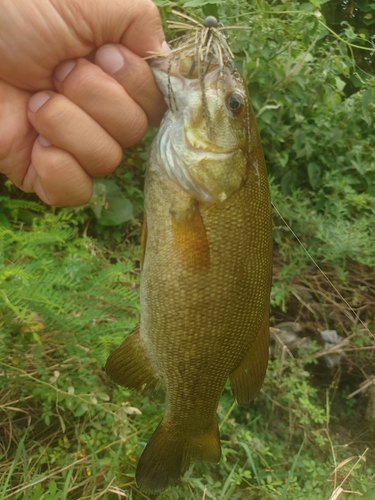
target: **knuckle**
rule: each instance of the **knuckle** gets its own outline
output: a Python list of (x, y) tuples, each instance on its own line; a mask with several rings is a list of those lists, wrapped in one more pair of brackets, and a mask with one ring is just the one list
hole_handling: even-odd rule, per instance
[(88, 101), (90, 97), (99, 96), (103, 91), (114, 91), (115, 89), (111, 78), (101, 73), (97, 67), (85, 61), (79, 61), (74, 72), (66, 81), (63, 87), (63, 94), (72, 99), (76, 102), (81, 100)]
[(155, 19), (160, 19), (160, 15), (159, 10), (155, 3), (150, 0), (146, 0), (147, 4), (148, 14), (149, 12), (150, 17), (157, 18)]
[[(61, 150), (56, 149), (47, 154), (42, 149), (35, 159), (39, 179), (34, 188), (38, 195), (43, 198), (45, 202), (52, 206), (77, 206), (85, 204), (90, 200), (92, 193), (92, 183), (90, 178), (72, 156)], [(38, 193), (39, 185), (43, 188), (43, 193)]]
[(102, 147), (100, 153), (97, 157), (97, 164), (95, 168), (99, 175), (104, 176), (110, 173), (117, 168), (120, 163), (122, 159), (122, 149), (119, 144), (114, 141), (111, 141), (106, 148)]
[(57, 95), (53, 95), (44, 108), (41, 109), (38, 114), (38, 118), (40, 122), (41, 127), (47, 132), (49, 136), (53, 133), (60, 131), (69, 122), (70, 118), (69, 114), (64, 103), (64, 97)]
[(124, 137), (122, 143), (122, 147), (127, 147), (131, 146), (135, 144), (141, 140), (145, 134), (148, 126), (148, 120), (146, 114), (143, 112), (136, 111), (132, 116), (127, 116), (127, 121), (126, 128), (124, 128)]

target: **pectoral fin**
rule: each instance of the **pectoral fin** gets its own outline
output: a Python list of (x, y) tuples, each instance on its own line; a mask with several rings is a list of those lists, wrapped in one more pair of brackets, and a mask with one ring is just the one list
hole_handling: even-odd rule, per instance
[(172, 228), (175, 246), (180, 255), (181, 261), (191, 270), (203, 271), (208, 269), (209, 265), (209, 246), (205, 226), (199, 208), (199, 203), (192, 199), (177, 200), (172, 206), (170, 210), (172, 221)]
[(109, 377), (116, 383), (132, 389), (140, 389), (144, 386), (156, 385), (159, 379), (158, 375), (155, 370), (150, 359), (140, 336), (139, 325), (137, 325), (131, 334), (116, 350), (112, 352), (107, 361), (105, 369)]
[(239, 365), (230, 376), (230, 381), (233, 394), (238, 403), (245, 404), (249, 403), (259, 392), (263, 382), (268, 362), (269, 350), (269, 320), (267, 315), (259, 332), (249, 351), (244, 357)]

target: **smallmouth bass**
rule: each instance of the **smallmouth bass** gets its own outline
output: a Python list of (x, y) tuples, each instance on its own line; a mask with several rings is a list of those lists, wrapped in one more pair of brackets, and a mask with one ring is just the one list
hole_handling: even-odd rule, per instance
[(105, 369), (112, 380), (129, 388), (140, 389), (162, 380), (165, 385), (167, 399), (165, 415), (149, 441), (139, 461), (136, 473), (137, 484), (144, 494), (156, 495), (175, 482), (193, 461), (220, 461), (221, 451), (216, 411), (226, 381), (229, 377), (234, 396), (239, 403), (249, 403), (261, 388), (268, 361), (269, 327), (268, 321), (272, 263), (271, 207), (266, 169), (260, 140), (246, 85), (233, 63), (229, 47), (212, 20), (197, 31), (194, 44), (183, 44), (174, 51), (155, 58), (151, 65), (157, 83), (169, 107), (151, 147), (145, 182), (145, 219), (142, 240), (141, 315), (140, 323), (133, 332), (109, 357)]

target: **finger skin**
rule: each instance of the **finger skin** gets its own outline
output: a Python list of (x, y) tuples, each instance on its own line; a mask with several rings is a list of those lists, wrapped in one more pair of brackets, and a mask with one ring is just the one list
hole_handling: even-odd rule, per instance
[(0, 171), (8, 177), (20, 188), (25, 174), (25, 170), (30, 162), (30, 157), (33, 144), (38, 134), (27, 119), (27, 107), (30, 93), (16, 88), (0, 80)]
[(64, 96), (49, 91), (45, 93), (51, 97), (35, 112), (29, 110), (35, 101), (42, 93), (36, 94), (30, 99), (29, 104), (28, 118), (39, 134), (46, 138), (55, 146), (68, 152), (75, 157), (77, 161), (88, 174), (95, 177), (106, 175), (114, 170), (120, 162), (122, 157), (122, 150), (120, 146), (101, 126), (81, 109)]
[[(127, 92), (122, 85), (96, 65), (91, 63), (84, 59), (79, 59), (76, 65), (61, 83), (55, 78), (57, 91), (76, 104), (99, 124), (123, 147), (131, 146), (140, 140), (145, 133), (148, 125), (148, 118), (142, 107), (137, 104)], [(59, 74), (59, 67), (55, 73)]]
[(31, 158), (32, 162), (24, 179), (23, 188), (26, 192), (34, 192), (46, 203), (53, 206), (78, 206), (87, 203), (90, 199), (92, 195), (92, 179), (81, 167), (73, 156), (67, 152), (53, 146), (42, 146), (38, 138), (34, 144)]
[[(156, 85), (151, 69), (147, 62), (122, 45), (115, 45), (110, 47), (111, 49), (114, 47), (121, 53), (124, 59), (124, 63), (123, 67), (111, 75), (125, 90), (128, 95), (143, 109), (147, 116), (149, 125), (154, 126), (158, 126), (167, 108), (162, 94)], [(100, 48), (95, 55), (95, 63), (102, 67), (105, 62), (105, 55), (108, 50), (108, 45)]]
[[(4, 173), (18, 186), (29, 191), (34, 189), (47, 203), (70, 205), (69, 198), (63, 194), (75, 191), (68, 181), (84, 175), (102, 176), (112, 171), (121, 159), (121, 147), (135, 143), (144, 133), (147, 123), (158, 124), (164, 106), (146, 63), (140, 59), (152, 51), (161, 51), (164, 37), (157, 7), (151, 0), (28, 0), (4, 0), (0, 5), (0, 171)], [(91, 67), (90, 71), (80, 61), (84, 58), (93, 62), (97, 48), (109, 43), (123, 45), (124, 57), (129, 63), (110, 80)], [(64, 87), (56, 82), (54, 71), (58, 65), (72, 59), (77, 61), (77, 74)], [(27, 111), (27, 100), (40, 90), (50, 92), (50, 100), (37, 111)], [(72, 204), (77, 204), (78, 199), (86, 200), (91, 188), (82, 180), (80, 185), (84, 194), (72, 196)], [(38, 138), (38, 133), (49, 139), (53, 146), (47, 146)], [(86, 91), (85, 97), (76, 85), (80, 79)], [(48, 174), (44, 169), (49, 163), (52, 174)], [(57, 161), (61, 161), (65, 169), (59, 170)], [(94, 75), (92, 83), (87, 73), (91, 71)], [(71, 169), (80, 169), (74, 175)], [(68, 183), (66, 187), (61, 184), (63, 180)], [(56, 91), (61, 93), (58, 101)], [(65, 178), (61, 172), (68, 172)], [(94, 89), (97, 80), (98, 90)]]
[(159, 13), (155, 4), (150, 0), (98, 0), (94, 1), (82, 0), (28, 0), (4, 0), (0, 9), (0, 57), (1, 77), (7, 82), (27, 90), (54, 89), (52, 71), (61, 62), (68, 59), (85, 57), (106, 43), (118, 43), (127, 47), (138, 56), (143, 57), (150, 51), (160, 51), (164, 37)]

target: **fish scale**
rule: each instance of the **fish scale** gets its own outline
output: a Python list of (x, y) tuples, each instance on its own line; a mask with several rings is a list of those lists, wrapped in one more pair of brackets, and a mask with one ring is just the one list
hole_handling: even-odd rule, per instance
[[(200, 68), (190, 52), (178, 51), (178, 58), (166, 54), (151, 63), (156, 80), (168, 103), (176, 103), (169, 110), (151, 147), (145, 182), (145, 225), (142, 238), (141, 312), (140, 325), (109, 358), (106, 367), (107, 373), (116, 382), (137, 390), (163, 379), (166, 392), (166, 410), (162, 421), (152, 436), (140, 459), (136, 474), (137, 484), (145, 494), (156, 495), (175, 482), (193, 461), (219, 461), (221, 452), (216, 410), (226, 381), (229, 377), (236, 401), (247, 404), (259, 391), (267, 367), (269, 331), (268, 324), (272, 261), (271, 211), (267, 175), (259, 135), (244, 81), (230, 61), (223, 66), (213, 55), (202, 79), (188, 67)], [(215, 53), (219, 51), (213, 31), (212, 44)]]

